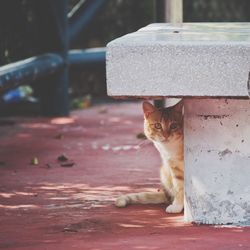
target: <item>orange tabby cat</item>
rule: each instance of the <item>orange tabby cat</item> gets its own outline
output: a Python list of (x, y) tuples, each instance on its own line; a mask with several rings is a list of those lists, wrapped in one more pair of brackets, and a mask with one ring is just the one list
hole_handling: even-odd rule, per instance
[(184, 205), (183, 206), (184, 186), (184, 172), (183, 149), (183, 116), (182, 112), (184, 103), (180, 102), (173, 106), (160, 110), (158, 109), (148, 102), (143, 102), (144, 120), (144, 132), (148, 139), (152, 141), (160, 153), (162, 160), (162, 166), (160, 170), (160, 177), (163, 188), (163, 191), (157, 192), (149, 192), (135, 193), (119, 196), (115, 203), (116, 207), (124, 207), (129, 204), (152, 204), (167, 203), (166, 213), (178, 213), (182, 212)]

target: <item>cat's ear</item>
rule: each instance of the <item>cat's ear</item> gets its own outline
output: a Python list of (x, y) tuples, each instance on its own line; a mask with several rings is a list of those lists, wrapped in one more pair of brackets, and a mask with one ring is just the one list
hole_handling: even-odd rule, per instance
[(151, 103), (144, 101), (143, 104), (143, 111), (146, 118), (152, 113), (156, 111), (156, 109)]
[(180, 101), (172, 107), (176, 112), (183, 113), (183, 109), (184, 103), (183, 105), (183, 100)]

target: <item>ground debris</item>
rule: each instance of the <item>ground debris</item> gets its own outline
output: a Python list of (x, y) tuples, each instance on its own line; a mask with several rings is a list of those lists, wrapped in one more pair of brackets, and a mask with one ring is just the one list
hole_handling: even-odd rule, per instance
[(63, 162), (68, 161), (68, 158), (63, 154), (57, 157), (57, 159), (58, 161)]
[(37, 157), (33, 157), (31, 160), (30, 164), (33, 165), (38, 165), (39, 163), (38, 158)]
[(71, 160), (67, 159), (69, 158), (63, 154), (59, 156), (58, 155), (57, 159), (60, 163), (60, 166), (63, 167), (73, 167), (75, 164), (75, 162)]
[(78, 231), (78, 230), (74, 228), (70, 227), (66, 227), (64, 228), (63, 228), (62, 232), (73, 233), (79, 232)]
[(61, 167), (73, 167), (75, 164), (75, 162), (71, 161), (67, 162), (65, 162), (60, 164)]
[(91, 95), (87, 95), (79, 98), (74, 98), (71, 104), (71, 105), (73, 109), (83, 109), (87, 108), (91, 106), (91, 102), (92, 98)]
[(138, 139), (143, 139), (143, 140), (147, 139), (144, 133), (142, 132), (141, 132), (137, 134), (136, 137)]

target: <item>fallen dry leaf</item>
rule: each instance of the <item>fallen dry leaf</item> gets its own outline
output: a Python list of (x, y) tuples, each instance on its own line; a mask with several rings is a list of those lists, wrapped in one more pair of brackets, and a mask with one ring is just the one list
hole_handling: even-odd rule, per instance
[(141, 132), (142, 133), (138, 133), (136, 136), (137, 139), (146, 139), (146, 138), (145, 134)]
[(58, 161), (63, 162), (67, 161), (69, 159), (63, 154), (57, 157), (57, 159)]

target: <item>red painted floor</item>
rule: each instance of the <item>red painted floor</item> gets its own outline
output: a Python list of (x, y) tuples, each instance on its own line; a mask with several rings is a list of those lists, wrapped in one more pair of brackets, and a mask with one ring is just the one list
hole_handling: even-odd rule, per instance
[[(40, 250), (71, 249), (97, 250), (124, 249), (146, 250), (171, 249), (250, 249), (250, 228), (225, 228), (209, 226), (199, 226), (183, 223), (183, 215), (166, 215), (164, 206), (132, 206), (121, 209), (114, 207), (113, 200), (118, 194), (159, 188), (158, 173), (160, 161), (158, 154), (151, 144), (135, 137), (142, 129), (142, 115), (139, 104), (132, 104), (116, 104), (100, 106), (81, 111), (72, 112), (71, 118), (60, 119), (28, 118), (16, 118), (0, 121), (0, 249)], [(57, 160), (58, 156), (63, 154), (68, 157), (73, 166), (62, 167)], [(36, 156), (38, 160), (39, 165), (31, 165), (30, 162)]]

